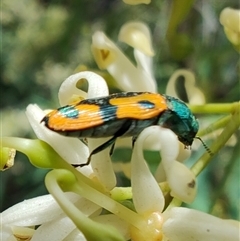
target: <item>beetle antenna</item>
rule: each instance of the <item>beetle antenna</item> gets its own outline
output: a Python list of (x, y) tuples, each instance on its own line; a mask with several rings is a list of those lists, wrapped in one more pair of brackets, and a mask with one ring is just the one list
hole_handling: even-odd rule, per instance
[(211, 156), (213, 156), (214, 155), (210, 149), (199, 136), (196, 136), (195, 138), (201, 141), (201, 142), (205, 149), (209, 154)]

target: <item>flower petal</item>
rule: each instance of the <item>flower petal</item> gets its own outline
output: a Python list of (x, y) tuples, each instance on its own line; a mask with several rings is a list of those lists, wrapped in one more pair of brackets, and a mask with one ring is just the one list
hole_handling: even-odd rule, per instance
[(159, 177), (163, 167), (165, 172), (167, 181), (171, 189), (171, 195), (180, 199), (185, 202), (192, 202), (195, 197), (196, 193), (196, 182), (194, 174), (185, 166), (183, 164), (176, 161), (179, 153), (179, 142), (176, 135), (172, 131), (168, 129), (162, 128), (163, 129), (159, 138), (161, 145), (162, 167), (160, 166), (156, 173), (156, 177)]
[(224, 30), (227, 37), (232, 44), (236, 46), (239, 51), (240, 51), (240, 23), (239, 25), (240, 19), (240, 10), (230, 8), (226, 8), (221, 12), (220, 17), (220, 23), (224, 26)]
[[(107, 85), (105, 81), (101, 76), (94, 73), (95, 72), (88, 71), (85, 71), (72, 75), (65, 80), (60, 87), (58, 96), (59, 98), (60, 105), (63, 106), (69, 104), (71, 101), (72, 96), (77, 95), (79, 95), (85, 97), (92, 98), (96, 97), (105, 96), (109, 94)], [(88, 94), (85, 92), (81, 90), (76, 87), (77, 83), (82, 79), (86, 79), (88, 82), (89, 87), (88, 88)]]
[(161, 130), (158, 126), (152, 126), (143, 130), (139, 136), (135, 144), (133, 151), (131, 163), (131, 180), (133, 197), (133, 201), (136, 209), (138, 213), (142, 214), (151, 213), (155, 211), (162, 212), (164, 205), (164, 197), (160, 188), (158, 184), (153, 176), (150, 171), (147, 165), (143, 156), (143, 143), (145, 139), (149, 137), (154, 138), (155, 136), (160, 134)]
[(45, 115), (45, 113), (36, 105), (29, 104), (26, 110), (26, 114), (29, 121), (34, 131), (38, 138), (46, 142), (53, 147), (56, 152), (65, 160), (69, 163), (74, 164), (85, 163), (89, 154), (88, 149), (81, 141), (76, 138), (72, 138), (63, 136), (48, 129), (42, 124), (40, 124), (41, 121)]
[[(110, 157), (109, 152), (109, 148), (107, 148), (102, 151), (92, 156), (91, 161), (91, 165), (95, 175), (101, 183), (107, 190), (111, 190), (112, 188), (116, 186), (116, 178), (112, 163)], [(110, 138), (100, 138), (96, 139), (89, 139), (88, 144), (90, 152), (108, 140)]]
[(76, 228), (75, 224), (73, 223), (71, 219), (65, 216), (63, 216), (55, 220), (45, 223), (38, 228), (35, 232), (31, 240), (32, 241), (46, 240), (57, 241), (61, 241)]
[(13, 241), (17, 241), (17, 239), (13, 237), (12, 231), (10, 227), (2, 224), (2, 214), (0, 214), (0, 234), (1, 240)]
[(187, 203), (192, 203), (196, 195), (197, 190), (196, 179), (193, 173), (183, 164), (179, 162), (175, 161), (174, 161), (170, 169), (167, 173), (167, 180), (169, 185), (171, 189), (171, 196), (175, 197)]
[(153, 91), (152, 83), (155, 81), (145, 72), (139, 71), (131, 62), (113, 42), (109, 39), (107, 37), (103, 32), (95, 32), (92, 38), (92, 51), (96, 62), (101, 69), (107, 69), (110, 74), (115, 78), (119, 87), (126, 91)]
[(128, 22), (122, 26), (120, 31), (119, 34), (119, 40), (126, 43), (131, 46), (135, 49), (137, 49), (143, 53), (149, 56), (153, 56), (154, 52), (151, 43), (151, 37), (149, 29), (146, 24), (145, 24), (141, 22)]
[(150, 57), (146, 55), (142, 52), (136, 49), (134, 49), (134, 56), (137, 63), (137, 67), (141, 72), (149, 75), (149, 82), (150, 80), (152, 81), (148, 83), (150, 84), (148, 85), (152, 87), (151, 92), (156, 92), (157, 90), (157, 88), (155, 80), (153, 74), (153, 70), (152, 57)]
[(195, 77), (193, 73), (192, 72), (185, 69), (179, 69), (174, 72), (170, 78), (170, 79), (168, 82), (166, 90), (166, 94), (179, 98), (175, 86), (176, 88), (176, 83), (179, 77), (182, 76), (183, 76), (185, 80), (184, 84), (188, 99), (190, 104), (199, 105), (201, 105), (205, 103), (205, 98), (203, 93), (200, 89), (195, 86)]
[(220, 241), (238, 241), (239, 237), (240, 223), (236, 221), (230, 220), (224, 220), (205, 213), (199, 211), (181, 207), (175, 207), (168, 210), (163, 213), (164, 223), (162, 229), (164, 236), (164, 241), (170, 240), (173, 241), (193, 241), (198, 240), (211, 241), (215, 240)]
[[(51, 195), (42, 196), (26, 200), (15, 205), (9, 208), (1, 213), (1, 221), (3, 225), (31, 226), (35, 225), (39, 225), (43, 223), (54, 219), (63, 213), (62, 209), (59, 206)], [(79, 196), (71, 193), (65, 193), (71, 201), (75, 203), (79, 198)]]

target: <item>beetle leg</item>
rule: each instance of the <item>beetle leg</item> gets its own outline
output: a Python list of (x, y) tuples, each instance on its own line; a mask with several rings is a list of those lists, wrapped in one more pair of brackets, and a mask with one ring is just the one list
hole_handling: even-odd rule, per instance
[(138, 136), (133, 136), (132, 139), (132, 149), (133, 149)]
[(82, 167), (88, 165), (90, 165), (89, 164), (91, 160), (91, 156), (98, 153), (99, 152), (105, 149), (111, 145), (113, 144), (112, 148), (111, 146), (110, 155), (111, 155), (113, 151), (115, 142), (117, 138), (123, 135), (126, 133), (131, 125), (131, 123), (130, 121), (126, 121), (122, 126), (115, 134), (114, 136), (107, 141), (102, 144), (93, 150), (90, 154), (86, 163), (78, 164), (73, 164), (74, 167), (78, 167), (78, 166)]
[(112, 156), (114, 149), (115, 146), (115, 142), (114, 142), (111, 147), (109, 154), (111, 156)]
[(82, 167), (88, 165), (89, 165), (89, 164), (91, 160), (92, 155), (96, 154), (105, 149), (111, 145), (113, 144), (113, 146), (111, 148), (110, 153), (112, 154), (111, 152), (113, 151), (114, 145), (117, 138), (118, 137), (114, 136), (107, 141), (102, 144), (93, 150), (90, 154), (86, 163), (78, 164), (73, 164), (74, 167), (78, 167), (78, 166)]

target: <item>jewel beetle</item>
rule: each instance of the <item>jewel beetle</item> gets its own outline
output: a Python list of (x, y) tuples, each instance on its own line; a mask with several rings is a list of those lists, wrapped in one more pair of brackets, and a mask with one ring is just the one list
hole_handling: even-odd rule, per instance
[(116, 138), (123, 137), (133, 136), (133, 143), (142, 130), (147, 127), (153, 125), (159, 125), (163, 127), (171, 129), (177, 136), (180, 142), (184, 144), (186, 148), (192, 145), (193, 139), (195, 138), (199, 128), (198, 122), (185, 103), (178, 99), (167, 95), (148, 92), (121, 92), (102, 97), (81, 100), (77, 103), (64, 106), (50, 112), (42, 120), (47, 128), (53, 131), (66, 136), (77, 137), (81, 139), (90, 138), (112, 137), (92, 151), (87, 162), (78, 166), (88, 165), (92, 155), (93, 155), (112, 145), (112, 152)]

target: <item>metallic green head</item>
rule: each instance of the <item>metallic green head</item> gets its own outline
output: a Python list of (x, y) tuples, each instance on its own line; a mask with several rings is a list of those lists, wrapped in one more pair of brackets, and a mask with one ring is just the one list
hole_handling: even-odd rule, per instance
[(186, 146), (191, 146), (194, 139), (198, 131), (199, 127), (199, 125), (195, 117), (185, 103), (178, 99), (170, 96), (164, 95), (165, 98), (168, 106), (168, 110), (164, 111), (159, 120), (159, 124), (164, 127), (171, 129), (178, 137), (179, 141), (183, 143)]

